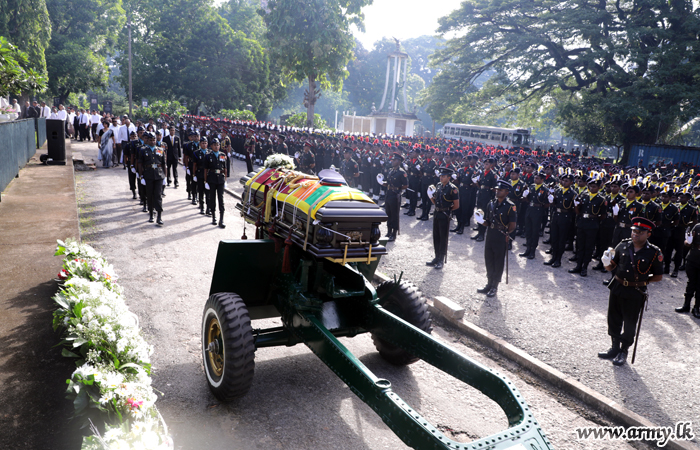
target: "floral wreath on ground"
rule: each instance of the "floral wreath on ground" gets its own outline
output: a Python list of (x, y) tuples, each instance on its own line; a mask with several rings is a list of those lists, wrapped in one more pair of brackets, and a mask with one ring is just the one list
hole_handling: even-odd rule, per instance
[[(59, 241), (55, 255), (64, 256), (63, 266), (58, 275), (60, 290), (53, 298), (58, 307), (53, 316), (53, 330), (62, 329), (62, 356), (76, 358), (77, 368), (67, 382), (67, 392), (75, 407), (75, 417), (91, 428), (93, 435), (83, 438), (82, 450), (113, 449), (173, 449), (173, 443), (163, 419), (155, 406), (157, 398), (151, 385), (151, 368), (150, 359), (153, 349), (142, 336), (137, 317), (128, 310), (123, 298), (123, 291), (111, 266), (92, 247), (70, 240)], [(104, 433), (100, 434), (92, 420), (95, 416), (104, 422)]]

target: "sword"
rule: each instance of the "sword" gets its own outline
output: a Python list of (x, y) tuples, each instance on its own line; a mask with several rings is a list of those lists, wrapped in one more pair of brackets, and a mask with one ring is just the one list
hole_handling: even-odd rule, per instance
[(509, 255), (508, 246), (509, 235), (506, 232), (505, 236), (506, 246), (505, 259), (506, 265), (505, 263), (506, 269), (506, 285), (508, 284), (509, 276), (508, 277), (509, 271), (509, 260), (508, 253)]
[(636, 335), (633, 351), (631, 362), (631, 364), (634, 364), (639, 336), (643, 315), (644, 310), (646, 306), (646, 302), (647, 300), (645, 297), (645, 301), (643, 306), (640, 312), (640, 315), (637, 326)]

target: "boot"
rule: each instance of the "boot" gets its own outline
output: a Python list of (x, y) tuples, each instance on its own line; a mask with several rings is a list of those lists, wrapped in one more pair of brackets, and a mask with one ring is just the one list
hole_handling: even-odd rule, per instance
[(458, 224), (456, 227), (448, 231), (452, 232), (456, 232), (459, 231), (460, 228)]
[(485, 287), (477, 290), (476, 292), (482, 294), (487, 294), (491, 289), (491, 285), (489, 282)]
[(387, 234), (384, 236), (388, 238), (392, 236), (392, 229), (390, 228), (388, 228)]
[(548, 265), (550, 266), (555, 262), (555, 258), (552, 258), (548, 260), (543, 262), (544, 265)]
[(444, 265), (442, 258), (435, 264), (434, 268), (437, 269), (442, 269)]
[(528, 258), (530, 254), (531, 253), (529, 249), (526, 249), (524, 252), (519, 254), (518, 256)]
[(416, 215), (415, 210), (409, 210), (409, 211), (405, 213), (405, 215), (410, 216), (414, 216)]
[(156, 224), (160, 226), (164, 225), (161, 217), (161, 212), (157, 212)]
[(155, 222), (154, 221), (154, 216), (153, 211), (150, 211), (149, 214), (149, 218), (148, 222), (151, 223)]
[(571, 262), (576, 262), (578, 261), (578, 257), (575, 255), (571, 257), (568, 260)]
[(208, 216), (212, 215), (211, 211), (209, 207), (207, 207), (206, 210), (206, 215)]
[(227, 226), (224, 223), (224, 212), (220, 212), (219, 222), (219, 226), (220, 228), (224, 228)]
[(678, 276), (679, 269), (676, 267), (674, 267), (674, 269), (670, 276), (672, 278), (677, 278)]
[(216, 214), (215, 216), (215, 212), (214, 210), (211, 214), (212, 218), (212, 225), (217, 225)]
[(202, 215), (206, 214), (204, 212), (204, 208), (201, 204), (200, 207), (199, 211), (201, 215)]
[(628, 352), (628, 347), (624, 347), (619, 350), (621, 351), (615, 356), (615, 357), (612, 362), (613, 365), (617, 366), (621, 366), (625, 364)]
[(616, 357), (620, 351), (620, 343), (619, 339), (612, 338), (612, 344), (611, 348), (604, 352), (599, 352), (598, 357), (602, 359), (612, 359)]
[[(675, 312), (680, 313), (686, 313), (690, 312), (690, 303), (692, 296), (690, 296), (686, 295), (685, 298), (684, 303), (682, 307), (677, 307), (675, 308)], [(697, 304), (696, 307), (697, 309)]]
[(556, 268), (561, 267), (561, 262), (560, 258), (557, 258), (551, 265), (552, 268)]
[(692, 311), (692, 315), (696, 318), (700, 319), (700, 305), (697, 303), (696, 303)]
[(136, 191), (134, 190), (132, 190), (133, 195), (132, 199), (137, 199)]
[(573, 274), (577, 273), (581, 273), (582, 269), (582, 265), (581, 264), (577, 264), (575, 268), (571, 269), (568, 270), (568, 272)]
[(426, 263), (427, 266), (435, 266), (437, 264), (438, 260), (438, 259), (436, 256), (434, 259)]
[(395, 241), (396, 239), (396, 231), (394, 230), (388, 237), (388, 241), (391, 242)]
[(148, 210), (145, 202), (142, 209), (142, 212), (148, 212)]
[(605, 271), (605, 269), (602, 263), (603, 262), (599, 262), (599, 263), (595, 265), (592, 269), (593, 270), (601, 271)]
[(474, 236), (470, 238), (476, 241), (476, 242), (480, 242), (484, 241), (484, 236), (480, 233), (479, 233), (475, 236)]
[(196, 197), (193, 197), (192, 200), (192, 205), (197, 205), (197, 201)]
[(497, 287), (493, 286), (486, 295), (487, 297), (491, 298), (496, 296), (497, 294)]
[(456, 233), (459, 235), (462, 235), (464, 232), (464, 226), (460, 226)]
[(588, 264), (584, 264), (581, 269), (580, 274), (581, 277), (587, 277), (587, 268)]

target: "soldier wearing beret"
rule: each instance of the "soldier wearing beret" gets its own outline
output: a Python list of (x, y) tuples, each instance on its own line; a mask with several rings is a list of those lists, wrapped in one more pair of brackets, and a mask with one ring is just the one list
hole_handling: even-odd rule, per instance
[(220, 213), (219, 226), (225, 229), (224, 218), (224, 189), (228, 175), (227, 166), (227, 156), (225, 152), (220, 151), (220, 144), (218, 138), (213, 138), (210, 145), (211, 151), (204, 156), (204, 178), (206, 181), (209, 194), (209, 204), (211, 212), (213, 225), (217, 225), (216, 216), (216, 206), (218, 201)]
[(166, 158), (164, 149), (156, 146), (156, 138), (151, 132), (144, 133), (145, 145), (140, 153), (138, 164), (138, 170), (142, 179), (141, 184), (145, 185), (147, 202), (149, 215), (149, 222), (154, 222), (153, 211), (157, 211), (157, 218), (156, 223), (159, 225), (164, 225), (161, 217), (162, 209), (162, 191), (165, 178), (166, 166)]
[(475, 214), (475, 219), (479, 224), (484, 225), (487, 229), (484, 250), (484, 256), (487, 278), (487, 285), (476, 292), (484, 293), (489, 297), (494, 297), (497, 293), (498, 286), (501, 280), (504, 268), (504, 263), (511, 233), (515, 230), (517, 219), (517, 206), (507, 198), (511, 188), (511, 184), (504, 180), (499, 180), (496, 186), (496, 198), (489, 203), (485, 212), (478, 210)]
[(399, 230), (400, 226), (399, 218), (401, 194), (408, 186), (408, 177), (406, 172), (401, 165), (405, 159), (399, 152), (394, 152), (391, 162), (391, 167), (386, 178), (382, 183), (387, 192), (386, 196), (385, 207), (388, 217), (387, 225), (388, 229), (388, 235), (389, 241), (394, 241)]
[(450, 221), (452, 212), (459, 209), (459, 190), (451, 181), (454, 170), (447, 168), (443, 168), (440, 172), (440, 182), (434, 187), (435, 191), (431, 194), (431, 201), (435, 206), (435, 212), (433, 220), (433, 238), (435, 257), (432, 261), (426, 263), (426, 265), (435, 267), (437, 269), (442, 269), (444, 262), (446, 262)]
[(648, 241), (655, 224), (651, 221), (642, 217), (635, 217), (632, 221), (632, 229), (631, 239), (624, 239), (614, 250), (610, 249), (606, 250), (601, 258), (606, 269), (614, 274), (613, 278), (609, 286), (610, 291), (607, 321), (608, 325), (608, 333), (612, 341), (612, 347), (604, 352), (599, 352), (598, 357), (605, 359), (612, 359), (612, 363), (619, 366), (625, 364), (629, 347), (634, 344), (637, 325), (641, 319), (640, 315), (647, 299), (647, 285), (651, 282), (661, 281), (663, 272), (663, 256), (660, 249)]
[(248, 173), (253, 172), (253, 159), (255, 155), (257, 140), (254, 135), (254, 130), (250, 128), (246, 128), (246, 137), (244, 143), (244, 148), (246, 165)]

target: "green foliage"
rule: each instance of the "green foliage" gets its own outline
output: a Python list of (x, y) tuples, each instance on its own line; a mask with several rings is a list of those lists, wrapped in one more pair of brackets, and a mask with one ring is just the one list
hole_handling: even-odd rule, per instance
[[(296, 127), (302, 128), (307, 126), (307, 118), (306, 113), (299, 113), (289, 117), (286, 121), (286, 125)], [(315, 114), (314, 119), (313, 128), (320, 129), (327, 129), (328, 127), (326, 124), (325, 120), (323, 120), (319, 114)]]
[(21, 51), (16, 47), (8, 42), (4, 37), (0, 36), (0, 97), (4, 97), (12, 94), (18, 95), (23, 91), (44, 91), (46, 84), (46, 78), (30, 68), (27, 54)]
[(49, 89), (52, 94), (60, 97), (63, 103), (70, 92), (86, 92), (93, 89), (106, 88), (109, 80), (109, 69), (106, 58), (112, 53), (118, 37), (118, 33), (123, 27), (125, 20), (125, 13), (121, 5), (121, 0), (47, 0), (47, 6), (53, 32), (46, 53), (46, 61), (49, 78)]
[[(157, 101), (152, 103), (146, 108), (140, 108), (134, 112), (135, 117), (140, 119), (147, 120), (151, 118), (157, 121), (162, 116), (168, 116), (171, 121), (178, 120), (180, 116), (187, 114), (187, 109), (182, 106), (178, 101), (169, 101)], [(162, 118), (167, 119), (167, 117)]]
[(51, 25), (45, 0), (0, 0), (0, 35), (5, 37), (22, 51), (26, 53), (28, 58), (28, 65), (24, 68), (34, 70), (38, 76), (46, 76), (46, 65), (45, 52), (51, 37)]
[[(441, 19), (439, 32), (456, 35), (433, 57), (433, 62), (441, 71), (423, 99), (442, 117), (459, 114), (460, 110), (480, 109), (486, 114), (493, 114), (537, 97), (542, 98), (557, 90), (571, 94), (567, 100), (573, 110), (559, 117), (566, 129), (578, 140), (592, 139), (591, 135), (612, 137), (625, 146), (624, 161), (632, 143), (654, 143), (657, 133), (663, 137), (677, 119), (685, 121), (699, 113), (700, 93), (695, 87), (700, 71), (700, 23), (696, 7), (690, 2), (647, 0), (632, 2), (588, 2), (583, 0), (523, 2), (514, 0), (495, 2), (484, 0), (466, 0), (460, 9)], [(571, 119), (587, 121), (592, 127), (598, 124), (613, 130), (581, 134)]]
[(223, 109), (218, 112), (223, 117), (231, 120), (248, 121), (255, 121), (256, 119), (255, 115), (251, 111), (245, 110), (231, 110)]
[(261, 10), (267, 29), (266, 35), (273, 58), (280, 67), (282, 74), (298, 82), (308, 79), (307, 124), (311, 124), (316, 100), (317, 81), (320, 88), (341, 90), (343, 79), (347, 76), (346, 65), (351, 60), (354, 41), (350, 28), (351, 23), (356, 25), (360, 30), (364, 29), (361, 8), (371, 3), (371, 0), (269, 0), (267, 11)]
[(266, 29), (262, 18), (257, 11), (261, 3), (250, 0), (230, 0), (221, 4), (218, 9), (219, 15), (226, 20), (231, 28), (235, 31), (243, 32), (247, 37), (259, 41), (264, 47), (265, 33)]
[[(257, 41), (247, 38), (244, 33), (233, 31), (228, 24), (206, 0), (177, 0), (173, 3), (162, 0), (149, 0), (124, 6), (132, 16), (133, 89), (134, 99), (144, 97), (185, 101), (192, 112), (196, 111), (198, 107), (205, 106), (208, 111), (215, 112), (223, 108), (240, 108), (247, 104), (251, 104), (255, 113), (265, 115), (271, 107), (269, 88), (269, 60), (262, 47)], [(120, 36), (120, 55), (116, 58), (122, 69), (118, 79), (122, 86), (128, 86), (128, 74), (125, 69), (128, 63), (127, 45), (128, 41), (126, 29)]]

